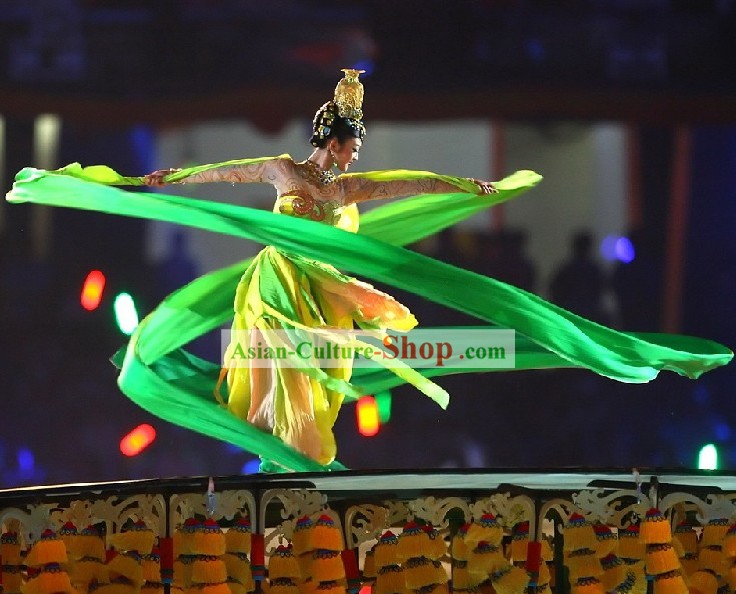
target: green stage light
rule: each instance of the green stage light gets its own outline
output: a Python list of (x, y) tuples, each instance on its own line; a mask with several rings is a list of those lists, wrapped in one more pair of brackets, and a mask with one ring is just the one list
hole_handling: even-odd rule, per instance
[(114, 302), (114, 309), (116, 321), (119, 328), (125, 335), (131, 335), (139, 323), (139, 319), (133, 298), (127, 293), (122, 293), (117, 295)]
[(375, 394), (376, 405), (377, 404), (379, 420), (381, 424), (385, 424), (389, 422), (391, 417), (392, 397), (390, 390), (386, 390), (386, 391)]
[(718, 450), (714, 444), (706, 444), (699, 450), (698, 457), (698, 469), (705, 470), (718, 470)]

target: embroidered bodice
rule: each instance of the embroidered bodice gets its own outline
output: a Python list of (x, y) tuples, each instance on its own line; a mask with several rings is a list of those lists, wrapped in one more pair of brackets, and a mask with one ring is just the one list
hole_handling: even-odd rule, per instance
[(308, 219), (313, 221), (320, 222), (352, 232), (358, 232), (358, 212), (356, 204), (345, 206), (334, 200), (323, 201), (315, 198), (305, 191), (295, 189), (283, 194), (277, 198), (273, 211), (279, 213), (294, 217)]

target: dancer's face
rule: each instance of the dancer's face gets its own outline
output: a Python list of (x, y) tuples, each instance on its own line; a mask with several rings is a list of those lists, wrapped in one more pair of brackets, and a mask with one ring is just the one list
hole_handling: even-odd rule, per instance
[(354, 162), (358, 160), (362, 142), (359, 138), (352, 138), (352, 137), (341, 143), (336, 139), (331, 140), (330, 147), (335, 159), (335, 165), (337, 169), (344, 172), (348, 170), (349, 166)]

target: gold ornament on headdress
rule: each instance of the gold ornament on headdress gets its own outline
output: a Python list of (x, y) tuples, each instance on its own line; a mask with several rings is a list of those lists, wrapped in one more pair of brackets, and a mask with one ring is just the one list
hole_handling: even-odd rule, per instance
[(339, 116), (344, 118), (356, 120), (361, 120), (363, 116), (362, 107), (364, 92), (363, 86), (358, 79), (359, 75), (366, 72), (362, 70), (346, 69), (342, 69), (344, 76), (338, 83), (335, 89), (334, 101), (338, 109)]

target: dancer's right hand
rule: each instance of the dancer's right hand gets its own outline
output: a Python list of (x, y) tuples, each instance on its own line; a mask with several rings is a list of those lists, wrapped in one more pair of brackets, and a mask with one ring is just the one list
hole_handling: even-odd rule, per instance
[(144, 176), (143, 179), (145, 185), (157, 187), (161, 187), (167, 184), (163, 178), (167, 176), (182, 170), (181, 169), (171, 168), (169, 169), (165, 169), (157, 170)]

